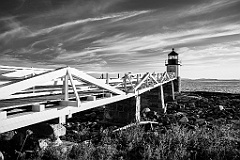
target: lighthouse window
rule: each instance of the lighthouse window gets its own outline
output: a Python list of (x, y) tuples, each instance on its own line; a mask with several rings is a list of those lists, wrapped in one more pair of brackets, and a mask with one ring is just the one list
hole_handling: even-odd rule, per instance
[(169, 56), (169, 59), (177, 59), (177, 56)]

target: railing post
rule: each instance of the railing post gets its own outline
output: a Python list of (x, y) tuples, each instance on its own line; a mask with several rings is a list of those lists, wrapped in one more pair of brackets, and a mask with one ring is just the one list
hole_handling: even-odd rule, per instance
[(124, 89), (126, 93), (127, 91), (127, 83), (126, 85), (127, 81), (126, 83), (127, 79), (127, 75), (125, 73), (124, 77), (123, 82), (124, 80)]
[(109, 84), (109, 75), (110, 74), (106, 73), (106, 84)]
[(156, 80), (156, 73), (154, 72), (153, 71), (152, 75)]
[(137, 85), (139, 82), (139, 74), (137, 74)]
[(160, 73), (157, 73), (157, 81), (161, 80), (160, 79)]

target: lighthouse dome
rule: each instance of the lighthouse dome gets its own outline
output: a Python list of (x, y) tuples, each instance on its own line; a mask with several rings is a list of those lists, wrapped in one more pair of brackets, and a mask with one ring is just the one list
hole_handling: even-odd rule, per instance
[(172, 52), (171, 52), (167, 55), (172, 56), (177, 56), (179, 54), (175, 52), (174, 49), (175, 48), (172, 48)]

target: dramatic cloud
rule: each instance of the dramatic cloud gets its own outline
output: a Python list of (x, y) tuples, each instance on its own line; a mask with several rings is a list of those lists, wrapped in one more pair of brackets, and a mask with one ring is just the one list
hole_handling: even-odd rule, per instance
[[(235, 69), (240, 67), (238, 61), (240, 58), (240, 32), (239, 28), (240, 22), (240, 4), (239, 0), (170, 0), (166, 1), (152, 0), (51, 0), (8, 0), (10, 1), (0, 2), (0, 61), (1, 65), (11, 65), (55, 68), (67, 65), (75, 67), (81, 70), (95, 72), (143, 72), (150, 71), (163, 72), (165, 68), (164, 64), (168, 54), (173, 47), (178, 52), (183, 64), (181, 74), (183, 77), (194, 78), (239, 78), (240, 73)], [(227, 72), (222, 75), (223, 71)]]

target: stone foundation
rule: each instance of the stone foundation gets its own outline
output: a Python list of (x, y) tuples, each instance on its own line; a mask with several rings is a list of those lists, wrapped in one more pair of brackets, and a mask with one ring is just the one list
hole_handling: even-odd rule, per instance
[[(136, 120), (136, 97), (133, 97), (128, 99), (113, 103), (106, 106), (105, 107), (105, 121), (113, 123), (126, 124), (137, 121)], [(163, 112), (161, 98), (160, 86), (156, 88), (151, 90), (140, 95), (140, 113), (144, 108), (148, 108), (152, 111), (158, 112)], [(166, 97), (166, 95), (170, 95), (167, 93), (165, 94), (167, 91), (172, 94), (171, 89), (169, 91), (168, 87), (164, 89), (164, 97)], [(170, 88), (171, 87), (171, 83), (168, 84), (170, 84)], [(167, 83), (166, 86), (168, 86)]]
[(131, 98), (117, 102), (107, 105), (105, 109), (105, 121), (112, 122), (112, 123), (116, 123), (127, 124), (135, 121), (136, 107), (136, 102), (135, 97), (133, 97)]

